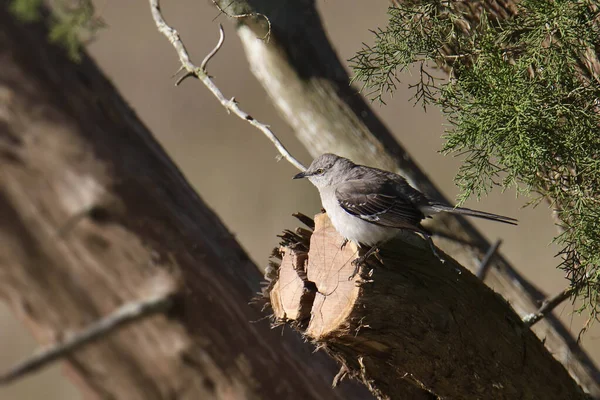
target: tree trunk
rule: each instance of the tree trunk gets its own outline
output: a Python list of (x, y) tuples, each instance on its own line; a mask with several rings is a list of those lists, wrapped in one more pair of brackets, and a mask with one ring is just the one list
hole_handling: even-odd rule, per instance
[(61, 48), (47, 44), (48, 32), (41, 24), (18, 24), (7, 10), (9, 1), (0, 0), (0, 295), (43, 345), (55, 345), (64, 337), (83, 328), (123, 304), (150, 296), (172, 295), (174, 304), (166, 315), (158, 315), (124, 329), (69, 356), (70, 372), (91, 397), (111, 399), (359, 399), (371, 398), (367, 390), (355, 382), (333, 391), (330, 385), (337, 370), (335, 363), (291, 332), (272, 331), (260, 311), (248, 304), (262, 280), (258, 270), (214, 213), (199, 198), (148, 131), (90, 59), (84, 55), (80, 65), (69, 61)]
[[(374, 113), (357, 91), (348, 84), (350, 80), (326, 35), (313, 0), (290, 0), (282, 8), (280, 0), (217, 0), (220, 7), (230, 15), (261, 13), (269, 18), (271, 31), (268, 40), (263, 40), (267, 27), (264, 18), (236, 18), (238, 33), (244, 46), (251, 69), (300, 140), (314, 157), (326, 152), (333, 152), (350, 158), (355, 162), (398, 172), (432, 198), (448, 202)], [(552, 313), (532, 328), (544, 339), (547, 347), (568, 369), (572, 375), (584, 388), (595, 396), (600, 397), (600, 372), (569, 331)], [(480, 232), (464, 218), (457, 215), (437, 215), (430, 226), (436, 231), (459, 240), (436, 239), (436, 244), (470, 270), (475, 271), (484, 255), (491, 245)], [(529, 282), (500, 254), (496, 254), (491, 261), (486, 283), (500, 293), (522, 317), (536, 312), (546, 295)], [(476, 19), (481, 6), (501, 18), (509, 16), (514, 8), (513, 0), (471, 2), (466, 12)], [(473, 244), (465, 247), (460, 241)]]
[(401, 239), (386, 244), (379, 253), (380, 263), (372, 257), (359, 275), (349, 279), (354, 269), (351, 261), (357, 258), (357, 248), (352, 242), (342, 247), (343, 239), (335, 230), (324, 213), (315, 218), (315, 230), (311, 237), (284, 235), (287, 243), (280, 250), (283, 256), (277, 280), (272, 283), (269, 291), (275, 317), (296, 327), (306, 336), (325, 348), (346, 367), (347, 374), (357, 376), (380, 398), (403, 399), (404, 388), (398, 383), (410, 382), (442, 399), (529, 399), (562, 400), (587, 398), (565, 369), (547, 350), (533, 332), (526, 327), (509, 304), (463, 267), (450, 258), (443, 264), (433, 255), (427, 243), (422, 240), (409, 243)]

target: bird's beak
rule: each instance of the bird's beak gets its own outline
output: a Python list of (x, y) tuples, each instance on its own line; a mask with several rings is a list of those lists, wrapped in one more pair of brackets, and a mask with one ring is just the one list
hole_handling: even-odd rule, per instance
[(304, 172), (301, 172), (297, 174), (292, 178), (294, 179), (301, 179), (306, 177), (309, 176), (306, 171), (302, 171)]

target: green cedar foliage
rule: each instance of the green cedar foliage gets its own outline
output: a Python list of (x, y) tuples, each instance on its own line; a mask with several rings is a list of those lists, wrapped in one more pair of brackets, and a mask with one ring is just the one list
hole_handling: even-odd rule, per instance
[[(591, 316), (598, 318), (600, 282), (600, 76), (587, 62), (597, 60), (600, 53), (600, 1), (520, 0), (513, 16), (501, 21), (483, 12), (476, 21), (460, 1), (414, 0), (389, 8), (389, 22), (386, 28), (375, 31), (375, 45), (365, 47), (351, 60), (356, 80), (363, 82), (363, 88), (372, 98), (383, 102), (383, 97), (396, 89), (399, 73), (409, 68), (419, 70), (420, 80), (414, 87), (416, 100), (425, 106), (431, 104), (439, 106), (450, 123), (442, 152), (464, 155), (464, 162), (455, 179), (461, 190), (460, 203), (473, 195), (479, 197), (495, 186), (515, 188), (517, 192), (531, 196), (531, 205), (548, 198), (562, 225), (555, 240), (562, 246), (560, 268), (564, 270), (573, 290)], [(448, 78), (436, 79), (431, 67), (442, 67), (449, 73)]]

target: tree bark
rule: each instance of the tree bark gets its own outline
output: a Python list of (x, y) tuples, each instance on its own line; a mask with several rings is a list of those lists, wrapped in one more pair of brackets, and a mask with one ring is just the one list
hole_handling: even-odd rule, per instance
[(526, 327), (510, 305), (462, 266), (449, 258), (442, 264), (432, 253), (427, 243), (412, 237), (413, 244), (401, 239), (386, 244), (379, 252), (380, 262), (372, 257), (360, 273), (349, 280), (354, 268), (351, 261), (357, 258), (357, 248), (352, 242), (341, 248), (343, 239), (332, 226), (326, 214), (316, 215), (314, 232), (309, 241), (303, 236), (283, 235), (287, 242), (280, 250), (283, 255), (278, 278), (269, 289), (275, 317), (280, 321), (290, 323), (341, 361), (349, 374), (358, 377), (380, 398), (401, 399), (404, 392), (399, 383), (408, 382), (431, 393), (441, 399), (582, 399), (587, 398), (564, 368), (547, 350), (533, 332)]
[[(269, 19), (271, 29), (268, 41), (262, 39), (268, 30), (264, 18), (236, 18), (238, 34), (245, 49), (251, 69), (300, 140), (314, 157), (326, 152), (333, 152), (350, 158), (355, 162), (398, 172), (432, 198), (448, 202), (366, 103), (360, 94), (348, 84), (350, 80), (326, 35), (313, 0), (291, 0), (283, 8), (280, 1), (268, 0), (217, 0), (220, 7), (230, 15), (262, 13)], [(554, 315), (550, 314), (532, 329), (543, 337), (548, 348), (569, 370), (572, 375), (584, 388), (595, 396), (600, 397), (600, 372), (569, 331)], [(477, 229), (461, 216), (447, 214), (437, 216), (430, 225), (434, 231), (459, 240), (436, 239), (436, 244), (470, 270), (475, 271), (484, 255), (491, 245)], [(499, 253), (491, 260), (486, 282), (503, 296), (522, 317), (536, 312), (546, 295), (528, 281)], [(509, 16), (514, 10), (514, 1), (502, 1), (470, 2), (469, 9), (475, 19), (482, 7), (501, 18)], [(473, 246), (464, 246), (465, 241)]]
[(43, 345), (54, 345), (67, 335), (76, 332), (123, 304), (151, 295), (172, 295), (174, 304), (166, 315), (158, 315), (125, 328), (68, 356), (69, 369), (77, 382), (92, 398), (121, 399), (363, 399), (372, 397), (363, 386), (353, 382), (333, 391), (330, 386), (337, 369), (335, 363), (291, 332), (272, 331), (260, 311), (247, 303), (259, 289), (260, 273), (214, 213), (201, 200), (119, 94), (85, 54), (79, 65), (69, 61), (63, 49), (47, 44), (48, 30), (41, 24), (20, 24), (7, 11), (9, 1), (0, 0), (0, 295)]
[(450, 258), (443, 264), (434, 256), (424, 241), (410, 243), (400, 239), (387, 244), (379, 253), (380, 262), (372, 258), (360, 274), (349, 280), (354, 268), (351, 261), (357, 258), (357, 248), (351, 243), (341, 248), (343, 239), (332, 226), (326, 214), (316, 216), (315, 227), (306, 252), (306, 240), (289, 238), (287, 245), (280, 249), (283, 256), (278, 278), (269, 290), (275, 316), (281, 321), (291, 323), (341, 361), (350, 375), (358, 376), (379, 398), (402, 399), (404, 393), (398, 382), (409, 382), (432, 393), (438, 398), (457, 399), (582, 399), (586, 397), (564, 368), (547, 350), (533, 332), (525, 327), (519, 317), (504, 300), (463, 267)]

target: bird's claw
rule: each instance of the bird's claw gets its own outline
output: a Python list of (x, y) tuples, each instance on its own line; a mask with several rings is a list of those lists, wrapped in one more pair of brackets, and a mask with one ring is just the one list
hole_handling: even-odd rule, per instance
[(370, 256), (375, 256), (379, 262), (383, 262), (379, 254), (379, 250), (377, 247), (373, 247), (363, 255), (358, 258), (354, 259), (351, 263), (354, 267), (353, 273), (349, 276), (348, 281), (352, 280), (358, 273), (361, 267), (366, 261)]
[(439, 254), (435, 248), (436, 247), (432, 247), (434, 257), (435, 256), (443, 265), (446, 261), (440, 254)]
[(349, 241), (349, 239), (345, 238), (344, 239), (340, 246), (340, 250), (343, 250), (345, 246), (346, 246)]
[(424, 234), (424, 236), (429, 245), (432, 252), (435, 257), (443, 264), (447, 261), (439, 255), (441, 254), (438, 253), (436, 248), (431, 238), (431, 235), (427, 234)]
[(348, 277), (348, 281), (351, 281), (358, 273), (362, 263), (363, 265), (364, 261), (361, 257), (352, 261), (351, 263), (354, 267), (353, 273)]

